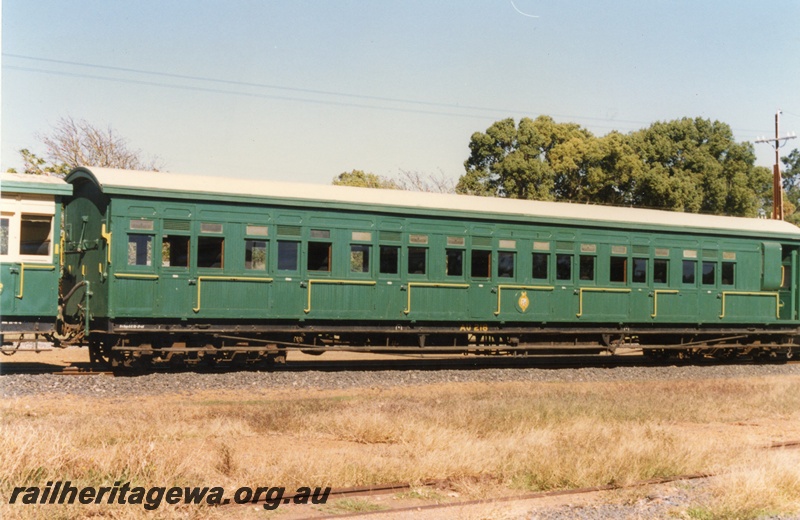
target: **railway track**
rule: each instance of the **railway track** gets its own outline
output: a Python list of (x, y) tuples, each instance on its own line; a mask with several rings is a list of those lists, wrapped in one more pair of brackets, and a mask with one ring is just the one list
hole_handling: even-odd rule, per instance
[(76, 362), (66, 366), (40, 363), (0, 363), (0, 375), (29, 374), (33, 375), (44, 374), (70, 376), (132, 376), (166, 372), (221, 373), (240, 371), (298, 372), (315, 371), (326, 372), (373, 371), (419, 371), (505, 369), (524, 369), (537, 368), (550, 370), (588, 368), (648, 367), (733, 365), (798, 364), (800, 360), (784, 360), (780, 361), (755, 359), (743, 360), (689, 359), (656, 359), (635, 355), (608, 356), (604, 355), (575, 355), (571, 356), (501, 356), (495, 357), (455, 356), (433, 357), (408, 356), (398, 359), (307, 360), (291, 361), (285, 364), (267, 365), (224, 366), (216, 367), (200, 366), (136, 368), (125, 368), (114, 370), (100, 366), (93, 366), (87, 362)]
[[(631, 489), (669, 483), (711, 478), (719, 475), (709, 472), (686, 474), (643, 480), (624, 485), (611, 484), (579, 488), (541, 491), (483, 499), (465, 500), (424, 505), (404, 506), (360, 513), (335, 514), (320, 516), (313, 516), (314, 520), (324, 520), (337, 518), (408, 513), (506, 502), (532, 500), (561, 496), (580, 495), (604, 491)], [(392, 483), (353, 487), (331, 489), (327, 499), (338, 499), (375, 496), (400, 493), (422, 488), (430, 488), (447, 489), (453, 483), (447, 479), (436, 479), (414, 484), (410, 483)], [(800, 440), (774, 442), (763, 446), (763, 450), (771, 450), (793, 448), (800, 448)], [(294, 495), (288, 495), (283, 498), (285, 504), (293, 503)], [(241, 504), (228, 502), (221, 507), (234, 507)], [(256, 505), (265, 503), (265, 501), (247, 502), (247, 505)]]
[(0, 363), (0, 375), (31, 374), (43, 374), (73, 376), (112, 376), (116, 375), (131, 376), (170, 372), (219, 373), (238, 371), (301, 372), (311, 371), (332, 372), (366, 371), (435, 371), (444, 370), (523, 369), (536, 368), (553, 370), (587, 368), (651, 367), (732, 365), (797, 364), (800, 360), (784, 360), (780, 361), (755, 359), (733, 361), (709, 359), (655, 359), (634, 355), (612, 356), (584, 356), (580, 356), (470, 357), (466, 356), (428, 357), (409, 356), (401, 359), (313, 360), (290, 361), (286, 364), (218, 367), (196, 366), (111, 369), (103, 367), (94, 367), (88, 362), (72, 363), (66, 366), (34, 363)]

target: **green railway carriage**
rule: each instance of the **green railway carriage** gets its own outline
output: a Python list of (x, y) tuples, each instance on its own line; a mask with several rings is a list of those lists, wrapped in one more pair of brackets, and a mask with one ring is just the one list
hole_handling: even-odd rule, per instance
[(60, 239), (61, 199), (72, 193), (72, 186), (55, 177), (1, 173), (0, 178), (0, 191), (2, 195), (2, 205), (0, 217), (0, 294), (1, 334), (4, 343), (13, 341), (23, 334), (35, 334), (48, 335), (54, 333), (58, 310), (58, 289), (62, 259)]
[(799, 323), (798, 264), (800, 229), (784, 222), (572, 204), (486, 198), (90, 168), (78, 168), (66, 178), (75, 190), (65, 207), (66, 269), (64, 284), (65, 314), (73, 327), (81, 326), (95, 352), (105, 357), (226, 353), (274, 354), (290, 344), (307, 349), (338, 345), (385, 351), (404, 347), (440, 350), (527, 351), (536, 348), (607, 347), (633, 341), (653, 352), (692, 351), (701, 346), (719, 352), (745, 351), (757, 345), (790, 354)]

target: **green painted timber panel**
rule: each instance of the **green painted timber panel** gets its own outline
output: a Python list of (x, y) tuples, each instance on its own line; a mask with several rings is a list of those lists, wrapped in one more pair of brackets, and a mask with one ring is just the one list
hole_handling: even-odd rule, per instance
[(46, 316), (55, 317), (57, 313), (58, 285), (59, 270), (57, 265), (51, 264), (21, 263), (5, 263), (0, 266), (0, 303), (4, 320), (13, 316)]
[(192, 298), (194, 317), (211, 317), (236, 319), (241, 318), (265, 318), (270, 316), (270, 307), (272, 278), (266, 277), (237, 277), (215, 276), (197, 276)]
[(406, 306), (402, 312), (410, 318), (422, 320), (434, 319), (458, 320), (468, 315), (470, 285), (465, 283), (409, 282), (406, 286), (405, 296)]
[(141, 274), (124, 274), (120, 273), (115, 275), (115, 289), (122, 297), (115, 301), (114, 311), (116, 316), (125, 317), (151, 316), (154, 312), (157, 299), (156, 295), (159, 288), (158, 276)]
[(303, 311), (309, 318), (326, 319), (362, 318), (366, 316), (374, 316), (375, 305), (374, 303), (376, 283), (372, 281), (352, 280), (310, 279), (305, 284), (305, 306)]

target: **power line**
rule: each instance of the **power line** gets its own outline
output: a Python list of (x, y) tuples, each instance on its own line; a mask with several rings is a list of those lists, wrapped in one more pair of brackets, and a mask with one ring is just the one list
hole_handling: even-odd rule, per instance
[[(533, 111), (522, 111), (515, 109), (455, 104), (404, 98), (397, 98), (312, 89), (215, 78), (204, 76), (178, 74), (158, 71), (45, 58), (3, 52), (4, 57), (81, 67), (186, 80), (206, 82), (244, 87), (278, 90), (308, 94), (342, 97), (365, 100), (416, 105), (461, 110), (511, 114), (520, 112), (537, 113)], [(252, 94), (235, 91), (227, 91), (187, 86), (186, 87), (152, 82), (143, 82), (139, 80), (125, 80), (100, 76), (85, 75), (52, 70), (34, 69), (15, 66), (6, 66), (6, 68), (25, 71), (122, 82), (129, 81), (133, 83), (174, 88), (183, 88), (208, 92), (247, 95)], [(573, 116), (561, 114), (551, 114), (555, 118), (576, 119), (609, 123), (616, 123), (644, 125), (650, 122), (581, 116)], [(453, 115), (457, 117), (478, 117), (447, 113), (408, 110), (409, 112), (439, 115)], [(352, 106), (362, 108), (386, 108), (372, 105), (361, 105), (332, 102), (331, 104), (342, 106)], [(290, 100), (323, 103), (317, 100), (311, 100), (285, 97), (263, 96), (273, 99)], [(394, 111), (404, 111), (399, 108)]]
[(438, 115), (453, 117), (476, 118), (485, 118), (485, 116), (444, 112), (362, 104), (327, 100), (323, 100), (237, 91), (187, 85), (177, 85), (141, 80), (100, 76), (78, 73), (14, 66), (5, 66), (7, 69), (61, 76), (89, 79), (136, 85), (140, 85), (218, 94), (235, 95), (256, 98), (290, 101), (336, 106), (384, 110), (398, 112)]
[[(484, 115), (428, 110), (330, 100), (326, 100), (239, 91), (189, 85), (181, 85), (127, 78), (120, 78), (82, 73), (8, 65), (3, 65), (5, 69), (78, 78), (218, 94), (335, 106), (461, 118), (484, 119), (492, 112), (492, 117), (505, 117), (500, 114), (538, 113), (542, 112), (437, 102), (405, 98), (398, 98), (294, 87), (271, 84), (224, 79), (195, 75), (189, 75), (150, 70), (30, 56), (12, 53), (2, 53), (4, 57), (63, 65), (71, 67), (81, 67), (132, 74), (139, 74), (151, 76), (232, 86), (283, 91), (322, 96), (329, 96), (384, 103), (393, 103), (472, 112), (488, 112)], [(619, 126), (634, 125), (649, 125), (654, 122), (556, 114), (550, 114), (553, 118), (591, 122), (594, 127), (619, 131)], [(737, 132), (755, 135), (760, 131), (756, 130), (736, 128)]]

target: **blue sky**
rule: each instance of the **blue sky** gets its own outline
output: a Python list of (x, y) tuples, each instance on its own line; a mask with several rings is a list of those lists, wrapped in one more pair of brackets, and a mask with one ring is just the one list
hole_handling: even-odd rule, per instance
[[(405, 170), (459, 177), (463, 172), (470, 136), (500, 119), (550, 115), (560, 122), (577, 122), (600, 136), (614, 129), (626, 133), (658, 121), (697, 116), (729, 123), (740, 142), (773, 135), (775, 110), (783, 109), (781, 133), (800, 132), (800, 3), (796, 1), (616, 1), (612, 2), (505, 0), (461, 2), (408, 1), (128, 0), (3, 0), (2, 5), (2, 170), (20, 166), (18, 149), (44, 150), (36, 135), (46, 134), (61, 117), (84, 119), (99, 127), (111, 126), (147, 156), (157, 156), (168, 171), (324, 183), (343, 171), (358, 169), (392, 177)], [(756, 145), (759, 164), (770, 165), (775, 154), (767, 144)], [(800, 146), (798, 138), (784, 152)]]

